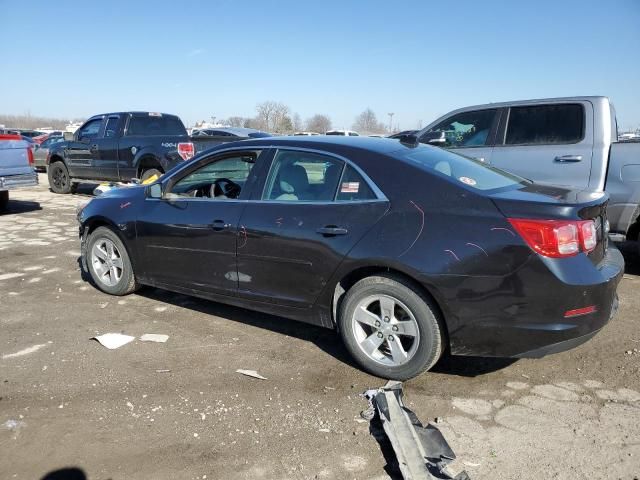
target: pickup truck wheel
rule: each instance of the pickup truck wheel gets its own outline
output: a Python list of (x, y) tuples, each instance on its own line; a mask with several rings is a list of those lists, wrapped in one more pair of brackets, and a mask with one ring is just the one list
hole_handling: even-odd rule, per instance
[(145, 170), (144, 170), (141, 176), (140, 181), (142, 183), (143, 183), (147, 180), (155, 175), (159, 177), (163, 174), (162, 173), (159, 169), (154, 168), (150, 168)]
[(0, 191), (0, 211), (4, 211), (7, 210), (8, 206), (9, 198), (9, 192), (5, 190), (4, 191)]
[(132, 264), (125, 246), (116, 233), (107, 227), (98, 227), (89, 237), (85, 254), (85, 261), (92, 279), (99, 289), (106, 293), (119, 296), (126, 295), (133, 292), (139, 288), (134, 275)]
[(48, 171), (48, 177), (50, 188), (54, 193), (63, 194), (68, 194), (72, 192), (73, 187), (67, 167), (63, 162), (57, 161), (49, 166)]
[(443, 328), (438, 317), (437, 308), (430, 299), (425, 296), (402, 278), (390, 275), (365, 277), (348, 290), (341, 304), (338, 319), (338, 327), (344, 343), (355, 360), (367, 371), (379, 377), (397, 380), (406, 380), (416, 376), (432, 367), (440, 358), (443, 348)]

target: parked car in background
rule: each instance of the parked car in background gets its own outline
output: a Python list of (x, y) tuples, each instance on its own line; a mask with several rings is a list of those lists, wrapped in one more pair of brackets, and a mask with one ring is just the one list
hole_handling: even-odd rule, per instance
[(0, 134), (0, 211), (6, 210), (9, 200), (9, 190), (21, 187), (34, 186), (38, 184), (38, 178), (34, 168), (34, 161), (33, 152), (29, 143), (24, 140), (22, 136), (13, 134)]
[(36, 143), (34, 150), (35, 168), (39, 170), (46, 170), (46, 161), (51, 147), (56, 144), (64, 141), (64, 137), (60, 134), (61, 135), (53, 135), (49, 136), (46, 140), (39, 144)]
[(42, 133), (44, 134), (34, 137), (33, 138), (33, 139), (37, 144), (41, 144), (50, 137), (55, 136), (62, 136), (62, 131), (54, 131), (47, 133)]
[(304, 131), (300, 131), (293, 133), (293, 136), (313, 136), (320, 135), (320, 134), (316, 132)]
[(325, 135), (334, 136), (360, 136), (357, 132), (349, 130), (330, 130), (326, 132), (325, 131)]
[(611, 197), (607, 208), (609, 223), (603, 227), (616, 239), (638, 240), (640, 232), (640, 144), (618, 142), (615, 109), (607, 97), (591, 96), (518, 101), (466, 107), (451, 112), (433, 122), (417, 134), (421, 142), (434, 144), (477, 159), (485, 163), (536, 181), (583, 190), (598, 192), (606, 191)]
[(197, 130), (192, 133), (191, 138), (195, 146), (196, 152), (200, 152), (217, 145), (234, 141), (244, 140), (254, 138), (264, 138), (273, 136), (273, 134), (259, 130), (250, 128), (234, 127), (223, 127), (219, 128), (210, 128)]
[(73, 133), (64, 132), (65, 141), (52, 144), (49, 148), (48, 157), (46, 161), (50, 187), (54, 193), (71, 193), (80, 180), (100, 181), (105, 180), (126, 182), (136, 178), (143, 181), (154, 176), (159, 176), (179, 163), (192, 157), (194, 153), (194, 147), (180, 118), (174, 115), (150, 112), (120, 112), (97, 115), (92, 117)]
[(258, 310), (338, 330), (348, 350), (364, 369), (382, 378), (408, 379), (433, 366), (445, 349), (460, 355), (535, 357), (571, 348), (588, 340), (606, 324), (616, 310), (616, 289), (625, 267), (620, 252), (609, 244), (603, 226), (607, 221), (607, 194), (587, 194), (566, 188), (542, 186), (441, 149), (387, 139), (288, 136), (241, 141), (218, 146), (179, 166), (151, 185), (114, 189), (90, 201), (79, 213), (82, 263), (99, 289), (113, 295), (129, 294), (143, 284)]
[(38, 131), (34, 130), (24, 129), (20, 129), (16, 132), (23, 136), (32, 139), (43, 134), (43, 132)]

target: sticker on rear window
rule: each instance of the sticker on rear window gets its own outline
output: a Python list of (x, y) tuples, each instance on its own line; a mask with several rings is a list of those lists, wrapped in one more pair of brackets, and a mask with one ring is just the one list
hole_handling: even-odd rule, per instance
[(476, 180), (473, 179), (469, 177), (463, 176), (458, 178), (461, 182), (471, 186), (475, 186), (477, 184)]
[(358, 193), (359, 189), (359, 182), (346, 182), (341, 184), (341, 193)]

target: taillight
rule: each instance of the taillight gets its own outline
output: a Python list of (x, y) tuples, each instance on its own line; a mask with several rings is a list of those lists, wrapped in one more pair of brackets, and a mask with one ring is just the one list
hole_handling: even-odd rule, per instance
[(597, 243), (595, 224), (592, 220), (571, 221), (555, 220), (513, 219), (508, 219), (511, 224), (533, 250), (544, 256), (555, 258), (574, 256), (581, 251), (588, 253), (594, 249)]
[(29, 147), (27, 148), (28, 154), (28, 160), (29, 166), (31, 166), (33, 167), (35, 163), (33, 151), (31, 147)]
[(184, 142), (186, 143), (178, 143), (178, 152), (181, 158), (186, 161), (193, 157), (195, 152), (194, 145), (195, 144), (188, 142)]

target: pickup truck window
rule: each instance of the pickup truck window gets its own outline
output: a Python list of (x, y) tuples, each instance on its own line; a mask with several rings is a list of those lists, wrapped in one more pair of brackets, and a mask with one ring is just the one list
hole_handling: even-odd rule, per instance
[(506, 145), (531, 144), (559, 144), (578, 143), (584, 136), (584, 110), (581, 104), (557, 104), (555, 105), (544, 105), (513, 107), (510, 110), (505, 141)]
[(461, 113), (448, 118), (439, 124), (432, 128), (426, 133), (444, 131), (446, 136), (446, 142), (443, 146), (447, 148), (483, 146), (486, 145), (497, 111), (496, 109), (481, 110)]
[(104, 137), (107, 138), (115, 137), (117, 133), (117, 129), (119, 118), (117, 117), (109, 117), (105, 128), (105, 132)]
[(140, 135), (143, 136), (170, 136), (187, 135), (186, 130), (179, 117), (165, 115), (161, 116), (141, 116), (135, 115), (130, 118), (127, 133), (128, 136)]
[(85, 124), (80, 130), (78, 134), (78, 139), (84, 139), (82, 138), (89, 139), (95, 138), (98, 136), (102, 122), (102, 119), (94, 119)]

